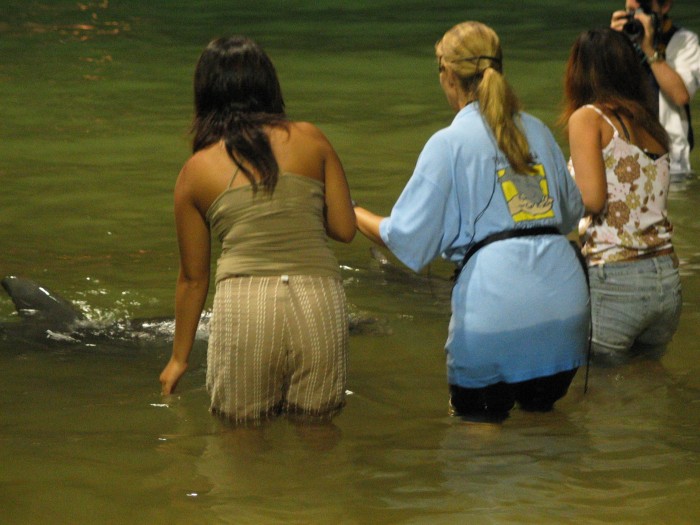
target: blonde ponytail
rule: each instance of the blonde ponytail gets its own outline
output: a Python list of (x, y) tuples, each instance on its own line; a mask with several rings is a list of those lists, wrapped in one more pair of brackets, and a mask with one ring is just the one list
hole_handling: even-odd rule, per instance
[(478, 22), (464, 22), (451, 28), (436, 45), (436, 55), (443, 65), (453, 71), (460, 81), (463, 89), (470, 98), (478, 100), (481, 114), (493, 133), (499, 149), (503, 152), (516, 173), (533, 173), (532, 158), (527, 140), (519, 122), (520, 103), (515, 93), (502, 74), (502, 52), (497, 34), (489, 27)]
[(505, 155), (516, 173), (533, 173), (532, 158), (527, 140), (520, 126), (519, 117), (520, 103), (516, 95), (501, 73), (489, 67), (483, 73), (483, 77), (477, 88), (477, 97), (482, 115), (494, 134), (499, 148)]

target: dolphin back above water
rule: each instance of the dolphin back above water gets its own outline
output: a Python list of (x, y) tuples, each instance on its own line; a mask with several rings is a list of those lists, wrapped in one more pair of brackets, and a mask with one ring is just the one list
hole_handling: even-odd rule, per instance
[[(0, 323), (0, 336), (31, 342), (56, 343), (78, 343), (93, 345), (102, 342), (133, 343), (154, 343), (171, 342), (174, 335), (175, 322), (173, 317), (140, 318), (122, 321), (98, 321), (90, 320), (70, 302), (43, 286), (29, 279), (15, 276), (6, 276), (0, 283), (12, 300), (20, 318), (20, 322)], [(374, 317), (351, 313), (349, 317), (349, 334), (385, 335), (391, 332), (381, 321)], [(208, 340), (211, 312), (204, 312), (201, 317), (196, 336), (197, 340)]]
[[(171, 341), (174, 333), (174, 318), (166, 317), (120, 321), (94, 321), (89, 319), (70, 302), (48, 288), (29, 279), (15, 276), (6, 276), (0, 283), (12, 300), (20, 318), (20, 323), (3, 323), (0, 327), (0, 332), (28, 342), (41, 342), (78, 343), (88, 344), (107, 341), (125, 342), (162, 341)], [(207, 339), (210, 314), (205, 312), (201, 319), (197, 334), (197, 339)]]
[(1, 280), (2, 286), (13, 301), (18, 314), (25, 319), (30, 318), (37, 319), (53, 325), (57, 328), (68, 328), (85, 319), (84, 315), (76, 309), (74, 305), (46, 288), (28, 279), (14, 276), (7, 276)]

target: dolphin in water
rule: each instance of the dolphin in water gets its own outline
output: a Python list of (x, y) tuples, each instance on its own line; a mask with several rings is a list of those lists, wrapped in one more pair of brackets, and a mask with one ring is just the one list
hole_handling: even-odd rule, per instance
[(419, 298), (423, 302), (431, 300), (441, 305), (449, 305), (451, 291), (454, 283), (451, 279), (438, 275), (416, 273), (403, 266), (394, 264), (379, 248), (372, 246), (370, 250), (371, 257), (379, 267), (381, 274), (387, 283), (402, 288), (415, 297)]
[[(0, 283), (12, 300), (21, 321), (17, 323), (3, 323), (0, 327), (0, 334), (29, 342), (81, 343), (87, 344), (105, 341), (137, 342), (171, 341), (174, 333), (174, 319), (167, 317), (137, 319), (113, 322), (90, 320), (74, 305), (48, 288), (29, 279), (16, 276), (7, 276)], [(206, 311), (202, 316), (197, 333), (197, 339), (207, 339), (210, 313)]]
[[(91, 345), (107, 341), (126, 343), (138, 343), (171, 342), (174, 334), (175, 322), (173, 317), (140, 318), (117, 321), (97, 321), (88, 319), (76, 306), (48, 288), (32, 280), (16, 276), (6, 276), (0, 283), (14, 303), (20, 322), (0, 323), (0, 338), (21, 340), (30, 343), (42, 342), (47, 343), (75, 343)], [(352, 312), (349, 316), (349, 330), (351, 335), (363, 334), (368, 335), (387, 335), (391, 331), (379, 318)], [(205, 311), (201, 317), (196, 336), (198, 340), (208, 340), (211, 312)]]

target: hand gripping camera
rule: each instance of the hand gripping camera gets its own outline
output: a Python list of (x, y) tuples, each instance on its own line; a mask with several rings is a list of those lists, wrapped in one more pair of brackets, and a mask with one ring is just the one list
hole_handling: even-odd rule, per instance
[(633, 17), (636, 13), (641, 12), (651, 17), (654, 30), (654, 36), (655, 40), (660, 36), (661, 30), (661, 22), (657, 14), (652, 9), (650, 0), (641, 0), (638, 2), (640, 6), (638, 9), (629, 11), (627, 17), (627, 21), (623, 27), (623, 31), (631, 39), (636, 42), (642, 39), (644, 35), (644, 28), (641, 22)]

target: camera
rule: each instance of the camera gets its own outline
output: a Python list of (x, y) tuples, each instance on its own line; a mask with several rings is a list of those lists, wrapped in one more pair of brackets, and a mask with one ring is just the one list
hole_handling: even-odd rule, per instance
[(651, 9), (651, 1), (639, 1), (640, 6), (638, 9), (629, 11), (627, 17), (627, 21), (624, 25), (622, 30), (626, 34), (634, 41), (640, 40), (644, 35), (644, 28), (641, 22), (635, 19), (634, 15), (639, 12), (643, 13), (651, 17), (654, 30), (655, 36), (659, 36), (660, 24), (659, 16)]

